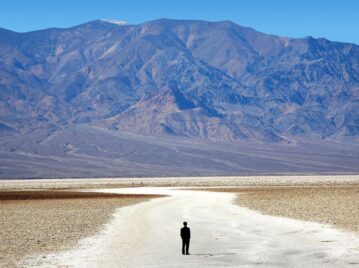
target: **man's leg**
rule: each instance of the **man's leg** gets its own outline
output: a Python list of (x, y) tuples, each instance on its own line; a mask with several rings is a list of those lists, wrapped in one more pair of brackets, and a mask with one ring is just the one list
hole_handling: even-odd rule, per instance
[(189, 252), (189, 246), (190, 240), (188, 240), (186, 244), (186, 253), (188, 256)]
[(185, 252), (185, 241), (186, 240), (182, 239), (182, 253), (184, 256)]

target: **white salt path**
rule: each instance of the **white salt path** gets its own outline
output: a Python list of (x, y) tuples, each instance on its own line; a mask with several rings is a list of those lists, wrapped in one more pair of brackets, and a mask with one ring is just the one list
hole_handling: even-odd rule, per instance
[[(167, 188), (131, 188), (129, 189), (106, 189), (101, 192), (167, 194), (171, 197), (154, 199), (148, 202), (118, 209), (110, 223), (106, 225), (99, 234), (80, 241), (76, 248), (68, 251), (33, 257), (24, 260), (20, 265), (35, 267), (308, 267), (359, 267), (359, 235), (334, 229), (329, 226), (319, 224), (263, 215), (254, 211), (233, 205), (234, 194), (184, 190), (178, 190)], [(182, 256), (179, 230), (184, 220), (188, 221), (192, 234), (189, 256)]]

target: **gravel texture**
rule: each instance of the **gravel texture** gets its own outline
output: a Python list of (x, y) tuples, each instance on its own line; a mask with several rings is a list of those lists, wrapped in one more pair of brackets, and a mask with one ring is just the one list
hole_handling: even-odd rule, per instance
[(15, 267), (17, 262), (27, 255), (60, 250), (67, 249), (74, 245), (80, 239), (89, 235), (94, 234), (99, 231), (100, 227), (108, 221), (116, 208), (130, 205), (147, 200), (154, 196), (144, 195), (124, 195), (93, 193), (79, 193), (58, 191), (54, 192), (50, 191), (26, 191), (18, 192), (0, 192), (0, 267)]

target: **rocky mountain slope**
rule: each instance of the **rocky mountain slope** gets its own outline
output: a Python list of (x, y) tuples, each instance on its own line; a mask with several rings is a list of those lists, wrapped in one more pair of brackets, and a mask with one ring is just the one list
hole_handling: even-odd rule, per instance
[[(88, 133), (99, 133), (98, 129), (120, 133), (130, 133), (147, 137), (166, 137), (170, 139), (199, 139), (201, 144), (206, 140), (235, 144), (242, 141), (276, 144), (292, 144), (300, 140), (323, 140), (352, 144), (358, 142), (359, 128), (359, 46), (310, 37), (295, 39), (264, 34), (228, 21), (214, 22), (162, 19), (134, 25), (108, 20), (97, 20), (67, 29), (54, 28), (25, 33), (18, 33), (0, 28), (0, 134), (1, 150), (5, 155), (19, 153), (23, 156), (41, 151), (42, 145), (46, 138), (69, 129), (87, 129), (86, 133), (77, 130), (76, 134), (96, 143), (96, 136), (90, 138)], [(54, 154), (70, 152), (66, 146), (70, 144), (68, 140), (62, 139), (51, 147)]]
[(94, 21), (68, 29), (49, 29), (21, 34), (1, 29), (0, 34), (0, 77), (1, 133), (5, 134), (40, 126), (88, 123), (108, 128), (153, 135), (163, 134), (211, 138), (223, 140), (250, 139), (277, 141), (295, 136), (308, 136), (341, 138), (345, 136), (357, 136), (359, 132), (359, 46), (314, 38), (292, 39), (263, 34), (227, 21), (218, 22), (188, 21), (162, 19), (137, 25), (117, 24), (102, 20)]

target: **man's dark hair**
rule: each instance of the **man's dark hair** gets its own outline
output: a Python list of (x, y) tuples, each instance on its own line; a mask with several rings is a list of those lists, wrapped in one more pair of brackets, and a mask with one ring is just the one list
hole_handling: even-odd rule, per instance
[(186, 226), (187, 226), (187, 222), (183, 222), (183, 225)]

